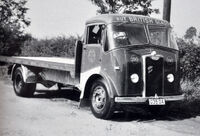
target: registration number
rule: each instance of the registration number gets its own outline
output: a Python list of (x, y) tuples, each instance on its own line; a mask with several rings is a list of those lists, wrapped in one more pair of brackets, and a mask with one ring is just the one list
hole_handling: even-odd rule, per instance
[(151, 99), (149, 99), (149, 105), (165, 105), (165, 99), (153, 98)]

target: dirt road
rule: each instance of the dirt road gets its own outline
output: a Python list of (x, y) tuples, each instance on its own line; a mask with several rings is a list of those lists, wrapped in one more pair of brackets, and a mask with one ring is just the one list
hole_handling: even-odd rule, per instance
[(124, 115), (116, 114), (112, 120), (101, 120), (94, 117), (88, 108), (84, 108), (78, 109), (78, 104), (79, 93), (77, 92), (72, 93), (69, 89), (64, 92), (50, 92), (46, 90), (40, 90), (40, 92), (36, 94), (34, 98), (25, 98), (17, 97), (14, 93), (11, 82), (9, 80), (1, 79), (0, 82), (0, 136), (123, 136), (168, 136), (181, 136), (200, 135), (200, 116), (190, 117), (178, 119), (172, 116), (172, 117), (165, 116), (160, 118), (143, 117), (134, 117), (134, 114), (127, 118)]

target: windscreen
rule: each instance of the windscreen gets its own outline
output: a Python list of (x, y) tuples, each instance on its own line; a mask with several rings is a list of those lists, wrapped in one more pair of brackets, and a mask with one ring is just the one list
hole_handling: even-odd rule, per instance
[[(178, 50), (178, 45), (177, 47), (176, 41), (172, 32), (172, 29), (168, 26), (149, 25), (148, 24), (146, 28), (144, 24), (124, 23), (115, 23), (108, 25), (108, 39), (109, 45), (108, 50), (121, 47), (129, 46), (140, 45), (151, 44), (156, 46), (160, 46), (172, 48)], [(147, 34), (148, 32), (148, 36)]]
[(112, 36), (109, 38), (112, 39), (114, 43), (113, 43), (115, 47), (121, 47), (129, 45), (142, 45), (147, 43), (147, 38), (144, 25), (142, 24), (125, 23), (123, 24), (116, 24), (111, 27), (112, 30), (109, 32), (112, 32), (108, 35)]
[(165, 27), (153, 26), (150, 25), (148, 26), (149, 30), (149, 37), (150, 41), (153, 45), (157, 45), (166, 47), (175, 48), (173, 49), (178, 49), (176, 42), (176, 41), (171, 30), (171, 28)]

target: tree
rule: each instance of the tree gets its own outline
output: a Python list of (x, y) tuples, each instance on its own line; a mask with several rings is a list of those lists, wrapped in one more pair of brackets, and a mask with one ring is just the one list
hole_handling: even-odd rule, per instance
[(197, 35), (197, 29), (194, 27), (192, 26), (187, 29), (185, 34), (184, 37), (186, 41), (191, 43), (194, 42), (194, 39)]
[(159, 13), (159, 10), (157, 9), (152, 8), (151, 1), (153, 0), (91, 0), (93, 4), (97, 5), (100, 9), (96, 11), (101, 14), (112, 13), (121, 13), (136, 14), (145, 15), (149, 15), (154, 12), (155, 13)]
[(7, 55), (13, 55), (20, 52), (20, 48), (19, 48), (22, 44), (23, 42), (29, 35), (24, 34), (24, 28), (30, 24), (30, 20), (26, 19), (25, 15), (28, 9), (28, 8), (25, 7), (25, 5), (27, 1), (25, 0), (1, 0), (0, 3), (0, 45), (1, 51), (0, 49), (0, 54)]

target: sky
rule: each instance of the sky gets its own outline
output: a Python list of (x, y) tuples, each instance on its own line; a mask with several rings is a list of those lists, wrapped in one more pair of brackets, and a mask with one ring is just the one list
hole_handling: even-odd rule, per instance
[[(33, 37), (40, 38), (49, 38), (57, 36), (62, 36), (62, 35), (66, 36), (75, 35), (82, 35), (84, 31), (85, 23), (86, 20), (96, 15), (96, 10), (99, 8), (92, 4), (90, 0), (28, 0), (27, 5), (26, 5), (29, 9), (27, 15), (28, 18), (30, 18), (31, 24), (27, 29), (26, 27), (26, 32), (31, 33)], [(186, 30), (191, 26), (193, 26), (200, 30), (200, 0), (172, 0), (171, 19), (171, 24), (174, 29), (175, 33), (179, 36), (183, 36)], [(163, 0), (154, 0), (152, 3), (153, 8), (160, 8), (160, 14), (156, 15), (154, 14), (150, 16), (162, 19), (163, 5)]]

